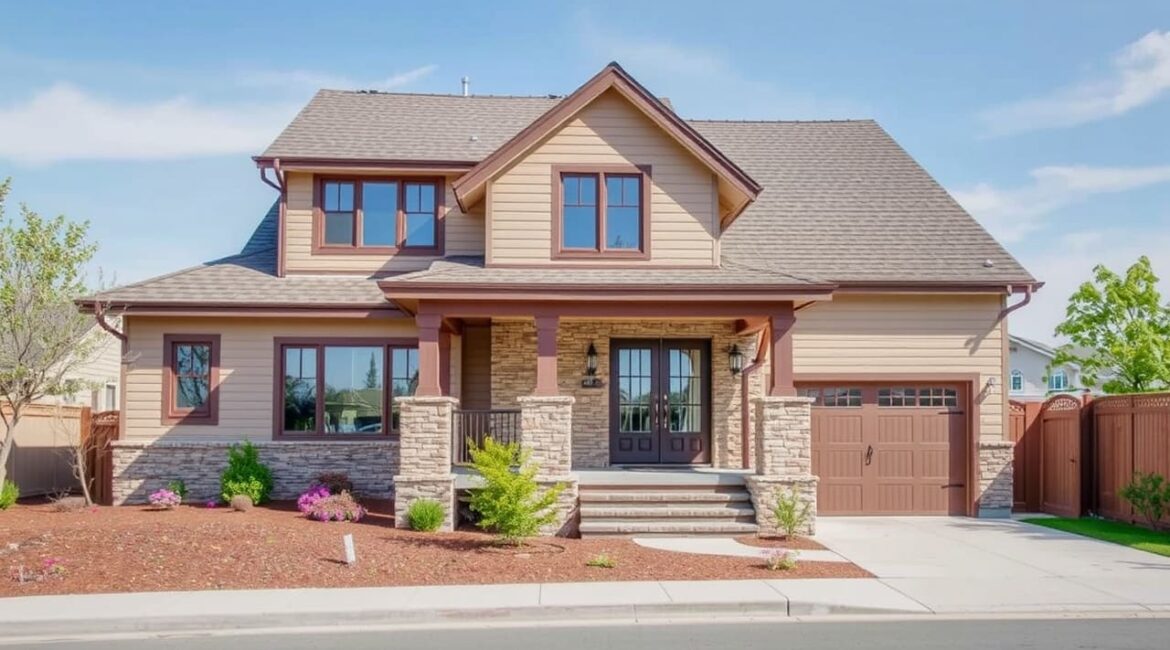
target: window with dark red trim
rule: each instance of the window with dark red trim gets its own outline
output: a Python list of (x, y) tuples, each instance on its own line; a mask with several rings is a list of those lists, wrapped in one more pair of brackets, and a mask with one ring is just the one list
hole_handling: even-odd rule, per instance
[(287, 342), (278, 344), (281, 384), (277, 388), (278, 434), (284, 437), (361, 437), (397, 433), (399, 427), (398, 408), (392, 397), (414, 395), (418, 380), (418, 346), (359, 340), (333, 343)]
[(317, 177), (315, 193), (315, 250), (319, 252), (358, 252), (379, 253), (400, 251), (439, 254), (442, 247), (441, 215), (443, 183), (438, 179), (365, 177), (359, 178)]
[(167, 424), (216, 424), (218, 415), (217, 403), (219, 356), (219, 335), (171, 335), (164, 335), (163, 422)]
[(556, 239), (554, 246), (554, 257), (592, 256), (644, 257), (648, 250), (648, 174), (639, 168), (618, 166), (622, 171), (600, 169), (595, 171), (570, 165), (570, 169), (554, 170), (554, 181), (557, 185), (554, 214)]

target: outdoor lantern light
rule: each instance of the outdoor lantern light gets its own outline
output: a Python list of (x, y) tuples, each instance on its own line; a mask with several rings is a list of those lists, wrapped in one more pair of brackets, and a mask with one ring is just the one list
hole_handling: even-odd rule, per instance
[(591, 377), (596, 375), (598, 359), (597, 351), (593, 343), (591, 342), (587, 350), (586, 361), (586, 373)]
[(738, 375), (743, 369), (744, 356), (736, 344), (733, 344), (729, 351), (729, 358), (730, 368), (733, 375)]

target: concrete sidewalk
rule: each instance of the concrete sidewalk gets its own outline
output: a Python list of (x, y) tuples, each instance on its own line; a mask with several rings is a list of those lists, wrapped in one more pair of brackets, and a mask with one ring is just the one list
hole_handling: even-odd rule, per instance
[(779, 580), (616, 582), (367, 588), (212, 591), (18, 597), (0, 599), (0, 625), (5, 637), (87, 634), (238, 628), (304, 627), (345, 624), (421, 624), (451, 622), (515, 622), (545, 620), (644, 620), (658, 618), (721, 617), (774, 617), (841, 614), (925, 614), (929, 609), (873, 579), (793, 579)]

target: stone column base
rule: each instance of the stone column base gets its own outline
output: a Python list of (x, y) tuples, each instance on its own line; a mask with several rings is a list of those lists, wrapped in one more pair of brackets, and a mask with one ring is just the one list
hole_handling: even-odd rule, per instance
[(816, 492), (818, 480), (816, 476), (808, 475), (796, 477), (780, 477), (753, 475), (746, 477), (746, 486), (750, 494), (760, 534), (767, 535), (782, 534), (777, 525), (777, 521), (773, 511), (779, 496), (790, 491), (803, 503), (809, 504), (809, 516), (807, 525), (799, 533), (805, 535), (815, 535), (817, 497)]
[(556, 521), (540, 528), (540, 534), (544, 536), (572, 537), (578, 535), (579, 513), (579, 490), (578, 477), (574, 475), (568, 475), (558, 478), (547, 477), (538, 480), (542, 491), (559, 484), (565, 485), (553, 508), (557, 514)]
[(394, 476), (395, 502), (394, 507), (396, 527), (410, 529), (407, 513), (412, 502), (423, 499), (429, 499), (437, 501), (445, 507), (446, 517), (439, 531), (452, 531), (454, 527), (456, 507), (455, 498), (454, 476), (449, 474), (441, 477), (426, 477)]
[(1014, 499), (1014, 443), (1007, 440), (980, 440), (979, 445), (979, 481), (978, 518), (1003, 518), (1010, 517)]

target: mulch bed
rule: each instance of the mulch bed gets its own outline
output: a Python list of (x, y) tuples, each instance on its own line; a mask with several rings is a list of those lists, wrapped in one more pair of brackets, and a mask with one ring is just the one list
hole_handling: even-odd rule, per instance
[(790, 538), (775, 536), (764, 536), (748, 535), (735, 538), (737, 542), (747, 545), (764, 548), (769, 548), (799, 550), (826, 550), (824, 546), (809, 538), (801, 536)]
[[(0, 514), (0, 596), (148, 591), (597, 581), (780, 578), (863, 578), (871, 575), (853, 564), (802, 562), (792, 571), (768, 571), (758, 559), (691, 555), (645, 548), (623, 538), (534, 540), (535, 546), (516, 550), (500, 548), (489, 535), (474, 531), (428, 534), (394, 529), (390, 504), (367, 503), (373, 512), (359, 523), (322, 523), (302, 518), (291, 503), (279, 503), (242, 513), (221, 507), (183, 506), (171, 511), (156, 511), (144, 506), (94, 507), (72, 512), (57, 512), (47, 504), (20, 504)], [(358, 561), (352, 568), (343, 562), (342, 535), (353, 533)], [(603, 552), (617, 564), (612, 569), (588, 567), (585, 562)], [(22, 584), (14, 577), (23, 567), (25, 576), (45, 576)]]

